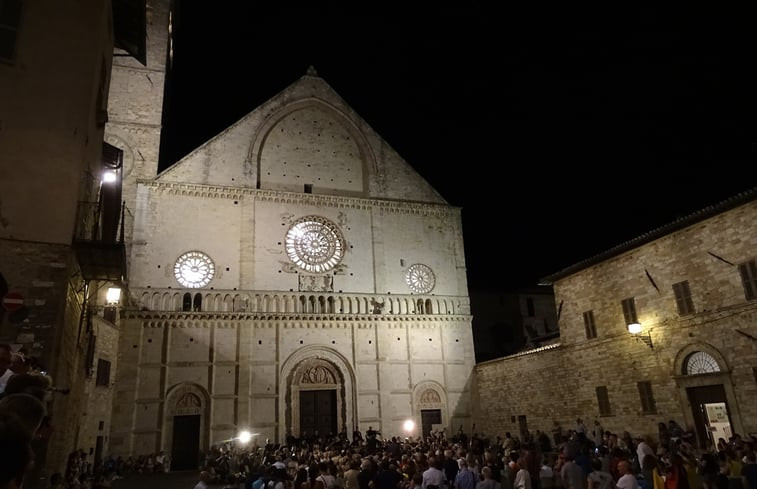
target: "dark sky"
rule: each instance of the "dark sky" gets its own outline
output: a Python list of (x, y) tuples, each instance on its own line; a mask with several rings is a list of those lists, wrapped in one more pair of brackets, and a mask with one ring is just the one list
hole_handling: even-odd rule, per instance
[(169, 78), (161, 167), (174, 162), (297, 80), (310, 65), (411, 165), (453, 205), (462, 207), (469, 282), (471, 288), (533, 286), (538, 279), (683, 216), (757, 185), (755, 105), (757, 44), (750, 15), (713, 4), (679, 5), (676, 11), (637, 6), (601, 11), (594, 5), (583, 10), (572, 1), (563, 7), (533, 2), (460, 2), (464, 5), (452, 8), (391, 7), (392, 3), (354, 3), (360, 7), (345, 8), (336, 2), (242, 2), (237, 0), (212, 2), (184, 2), (176, 16), (174, 62)]

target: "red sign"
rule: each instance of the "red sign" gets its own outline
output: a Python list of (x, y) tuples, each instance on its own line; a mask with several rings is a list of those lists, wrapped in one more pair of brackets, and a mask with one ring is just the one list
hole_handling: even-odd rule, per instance
[(3, 297), (2, 302), (2, 307), (7, 311), (12, 312), (17, 310), (24, 306), (24, 298), (20, 293), (16, 292), (9, 292)]

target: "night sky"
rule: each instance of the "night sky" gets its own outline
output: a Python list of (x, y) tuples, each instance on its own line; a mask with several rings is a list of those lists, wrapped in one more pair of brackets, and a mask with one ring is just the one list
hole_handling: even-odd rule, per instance
[(360, 7), (344, 8), (337, 2), (308, 3), (216, 1), (211, 11), (205, 2), (184, 2), (176, 14), (174, 60), (169, 76), (161, 158), (162, 169), (211, 138), (304, 75), (309, 65), (451, 204), (462, 208), (469, 285), (472, 289), (531, 287), (544, 277), (641, 234), (757, 185), (755, 75), (757, 49), (751, 15), (711, 4), (683, 5), (674, 12), (631, 5), (628, 10), (597, 10), (596, 4), (582, 8), (572, 2), (563, 6), (516, 2), (471, 2), (452, 8), (388, 7), (393, 4), (354, 3)]

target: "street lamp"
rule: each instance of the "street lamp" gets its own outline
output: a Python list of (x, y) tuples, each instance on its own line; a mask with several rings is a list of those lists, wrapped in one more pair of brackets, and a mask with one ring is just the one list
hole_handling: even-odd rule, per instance
[(641, 341), (652, 349), (653, 349), (653, 345), (650, 333), (642, 334), (642, 324), (637, 322), (627, 324), (628, 331), (631, 335), (635, 337), (637, 341)]
[(107, 304), (112, 306), (118, 304), (120, 300), (121, 292), (121, 288), (117, 287), (110, 287), (107, 291), (106, 296), (106, 300)]

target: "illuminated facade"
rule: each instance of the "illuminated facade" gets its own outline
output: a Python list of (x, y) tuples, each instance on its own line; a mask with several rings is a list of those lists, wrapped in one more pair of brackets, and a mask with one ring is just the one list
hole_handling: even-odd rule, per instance
[[(422, 429), (470, 427), (469, 383), (475, 365), (460, 210), (448, 203), (352, 110), (312, 68), (302, 78), (157, 175), (157, 139), (150, 126), (137, 120), (114, 126), (109, 141), (128, 155), (151, 155), (130, 166), (125, 164), (124, 194), (135, 210), (129, 229), (129, 295), (121, 310), (119, 359), (109, 450), (114, 455), (139, 455), (163, 450), (172, 456), (172, 468), (196, 468), (198, 452), (245, 430), (282, 442), (286, 436), (345, 431), (371, 426), (387, 435), (419, 435)], [(114, 113), (135, 114), (121, 105), (155, 102), (134, 90), (111, 97)], [(138, 70), (119, 70), (120, 86), (135, 86), (144, 75)], [(418, 426), (411, 434), (402, 428), (409, 418)]]

